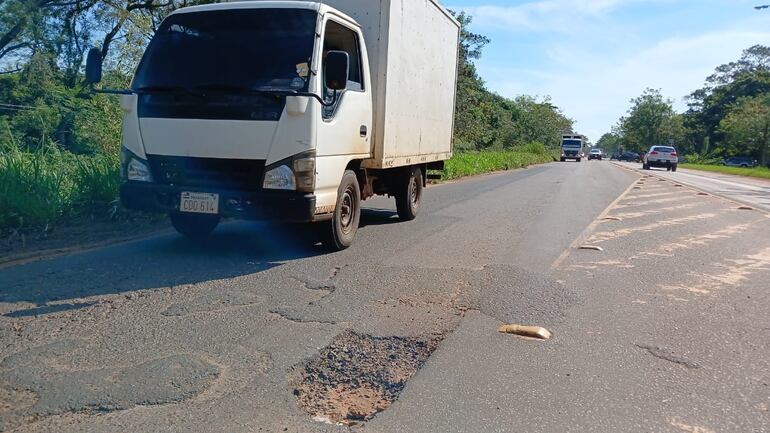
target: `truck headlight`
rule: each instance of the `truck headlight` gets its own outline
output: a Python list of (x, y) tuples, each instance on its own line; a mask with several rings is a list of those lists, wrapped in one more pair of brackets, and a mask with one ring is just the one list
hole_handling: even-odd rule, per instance
[(263, 186), (266, 189), (293, 190), (296, 190), (296, 183), (293, 171), (286, 165), (282, 165), (268, 171), (265, 175)]
[(296, 159), (293, 161), (293, 165), (298, 191), (309, 192), (313, 192), (315, 184), (315, 165), (316, 161), (314, 156), (312, 157), (305, 157)]
[(124, 147), (121, 151), (121, 173), (124, 180), (142, 182), (152, 182), (153, 180), (147, 161), (140, 158)]
[(279, 162), (272, 166), (268, 167), (264, 177), (263, 188), (268, 189), (289, 190), (305, 192), (313, 192), (315, 185), (315, 174), (316, 164), (315, 151), (300, 154), (286, 160)]

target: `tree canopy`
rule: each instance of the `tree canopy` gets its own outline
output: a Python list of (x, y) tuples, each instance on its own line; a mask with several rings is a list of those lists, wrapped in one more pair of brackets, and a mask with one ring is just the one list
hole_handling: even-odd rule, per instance
[(751, 156), (761, 161), (764, 166), (768, 163), (767, 134), (765, 129), (767, 114), (770, 109), (770, 46), (756, 45), (746, 49), (738, 60), (718, 66), (712, 74), (706, 78), (705, 84), (687, 96), (688, 110), (684, 113), (676, 113), (670, 100), (664, 97), (658, 89), (647, 89), (638, 97), (630, 101), (631, 107), (626, 115), (619, 120), (612, 133), (605, 136), (603, 141), (611, 146), (620, 142), (619, 148), (639, 151), (656, 144), (674, 144), (682, 152), (690, 155), (697, 154), (710, 159), (727, 156)]

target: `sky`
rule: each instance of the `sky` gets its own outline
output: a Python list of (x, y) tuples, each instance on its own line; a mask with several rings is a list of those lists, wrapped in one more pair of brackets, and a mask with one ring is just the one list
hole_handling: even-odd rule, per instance
[(676, 111), (686, 111), (686, 95), (699, 88), (718, 65), (737, 60), (744, 49), (756, 44), (770, 45), (770, 9), (754, 10), (755, 5), (770, 4), (769, 0), (442, 0), (449, 9), (468, 12), (474, 18), (470, 30), (492, 39), (477, 64), (480, 74), (491, 90), (509, 98), (523, 94), (551, 97), (554, 104), (576, 122), (574, 129), (595, 142), (625, 114), (630, 106), (629, 100), (641, 94), (645, 88), (656, 88), (673, 101)]

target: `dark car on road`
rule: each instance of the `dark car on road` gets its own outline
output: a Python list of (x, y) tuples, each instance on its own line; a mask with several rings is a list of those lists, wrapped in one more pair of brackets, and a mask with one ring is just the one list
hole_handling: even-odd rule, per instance
[(751, 157), (743, 156), (736, 156), (734, 157), (726, 158), (723, 162), (724, 166), (749, 168), (757, 166), (757, 161)]
[(641, 159), (639, 155), (633, 152), (625, 152), (621, 154), (616, 158), (619, 161), (636, 162), (640, 162)]

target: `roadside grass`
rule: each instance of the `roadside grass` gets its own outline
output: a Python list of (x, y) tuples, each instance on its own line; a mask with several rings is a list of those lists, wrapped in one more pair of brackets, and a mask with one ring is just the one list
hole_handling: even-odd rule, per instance
[(491, 172), (523, 168), (531, 165), (551, 162), (557, 159), (555, 153), (549, 150), (539, 143), (533, 143), (528, 145), (514, 148), (510, 150), (496, 151), (460, 152), (455, 154), (452, 159), (446, 161), (442, 176), (442, 180), (449, 180)]
[(683, 168), (727, 174), (758, 178), (770, 179), (770, 169), (762, 167), (752, 168), (730, 167), (717, 165), (695, 164), (686, 163), (678, 165)]
[(27, 152), (16, 149), (0, 153), (0, 231), (48, 227), (68, 217), (102, 214), (106, 216), (117, 196), (119, 180), (119, 163), (117, 159), (101, 155), (92, 156), (78, 155), (63, 151), (52, 146), (42, 150)]

